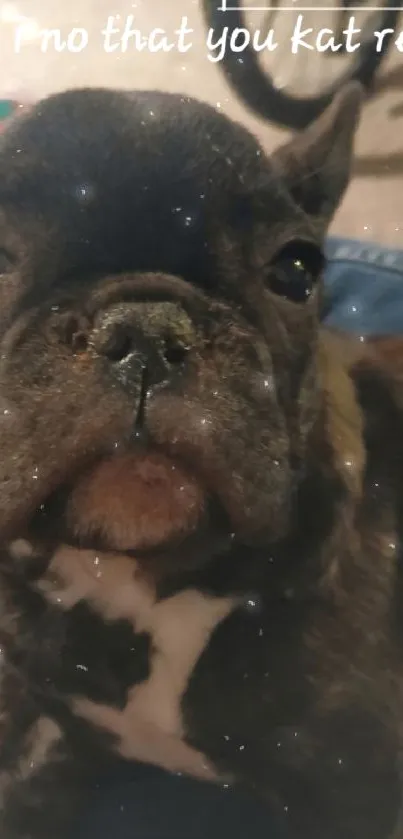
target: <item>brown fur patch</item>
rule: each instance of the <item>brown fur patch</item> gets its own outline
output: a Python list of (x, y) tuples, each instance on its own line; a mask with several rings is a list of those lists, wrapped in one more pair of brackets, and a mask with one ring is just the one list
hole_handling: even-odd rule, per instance
[(355, 496), (361, 495), (366, 456), (363, 434), (364, 421), (362, 411), (359, 404), (354, 383), (349, 373), (352, 364), (363, 356), (364, 350), (359, 342), (331, 332), (322, 332), (319, 345), (319, 359), (326, 413), (327, 430), (336, 455), (337, 467), (344, 476), (347, 484)]
[(204, 503), (204, 492), (198, 483), (180, 466), (161, 454), (126, 454), (103, 462), (80, 479), (74, 490), (69, 507), (69, 515), (76, 537), (87, 537), (94, 533), (100, 533), (115, 550), (143, 549), (162, 544), (196, 528), (202, 512)]

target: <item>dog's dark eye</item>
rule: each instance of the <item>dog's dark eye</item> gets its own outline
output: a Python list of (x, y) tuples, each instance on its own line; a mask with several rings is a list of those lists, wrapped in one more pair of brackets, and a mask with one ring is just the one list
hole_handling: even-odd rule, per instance
[(311, 295), (320, 277), (324, 261), (323, 256), (319, 248), (312, 243), (303, 241), (292, 241), (279, 251), (271, 264), (267, 282), (270, 291), (295, 303), (302, 303), (307, 301)]

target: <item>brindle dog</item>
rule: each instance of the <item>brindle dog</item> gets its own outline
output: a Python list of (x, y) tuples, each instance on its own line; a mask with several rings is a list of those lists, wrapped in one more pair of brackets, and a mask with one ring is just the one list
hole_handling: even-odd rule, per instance
[(348, 181), (352, 144), (360, 106), (360, 93), (355, 86), (342, 93), (319, 122), (268, 158), (247, 131), (200, 102), (171, 94), (82, 90), (49, 97), (9, 128), (0, 145), (1, 264), (0, 333), (1, 731), (1, 839), (65, 839), (97, 775), (115, 761), (147, 761), (215, 783), (241, 784), (262, 796), (284, 817), (290, 838), (305, 839), (388, 839), (398, 826), (401, 796), (403, 593), (399, 543), (403, 512), (403, 355), (397, 342), (363, 343), (325, 334), (320, 328), (323, 237)]

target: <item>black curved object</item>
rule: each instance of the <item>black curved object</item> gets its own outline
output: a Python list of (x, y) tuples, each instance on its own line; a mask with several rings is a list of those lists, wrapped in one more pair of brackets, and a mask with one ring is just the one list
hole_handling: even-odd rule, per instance
[[(247, 107), (257, 115), (280, 126), (295, 130), (301, 130), (318, 117), (330, 103), (338, 90), (347, 82), (353, 80), (360, 81), (369, 92), (376, 73), (387, 53), (394, 34), (388, 34), (384, 38), (382, 51), (376, 52), (376, 39), (362, 43), (361, 48), (351, 55), (351, 66), (341, 77), (324, 92), (315, 97), (295, 97), (276, 87), (269, 75), (265, 73), (259, 63), (258, 55), (250, 45), (240, 55), (227, 49), (220, 65), (230, 85)], [(202, 4), (205, 20), (209, 28), (214, 28), (218, 35), (223, 32), (224, 27), (228, 27), (229, 35), (238, 28), (246, 28), (241, 0), (232, 0), (232, 8), (224, 12), (219, 8), (219, 0), (202, 0)], [(394, 29), (401, 11), (396, 11), (396, 6), (402, 7), (402, 3), (395, 0), (386, 0), (385, 7), (380, 29)]]

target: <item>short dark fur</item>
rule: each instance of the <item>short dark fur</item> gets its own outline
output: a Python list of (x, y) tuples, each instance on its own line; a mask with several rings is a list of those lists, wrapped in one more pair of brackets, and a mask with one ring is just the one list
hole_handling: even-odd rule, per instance
[[(354, 87), (341, 96), (319, 123), (268, 159), (248, 132), (199, 102), (175, 95), (86, 90), (50, 97), (9, 128), (0, 147), (0, 188), (2, 280), (0, 286), (0, 464), (1, 610), (0, 836), (4, 839), (64, 839), (94, 777), (110, 760), (110, 738), (74, 717), (69, 698), (80, 694), (121, 709), (129, 687), (148, 677), (150, 639), (123, 621), (106, 623), (84, 602), (65, 612), (49, 604), (34, 585), (45, 576), (52, 550), (69, 535), (63, 512), (70, 485), (85, 467), (110, 454), (116, 442), (129, 449), (153, 447), (186, 464), (207, 487), (209, 500), (200, 532), (163, 554), (143, 558), (164, 598), (189, 586), (217, 596), (239, 593), (243, 603), (219, 626), (197, 664), (182, 703), (190, 743), (207, 755), (218, 771), (255, 790), (277, 808), (296, 839), (389, 839), (398, 830), (401, 800), (403, 592), (400, 542), (403, 522), (403, 345), (399, 342), (375, 342), (372, 347), (320, 332), (321, 284), (304, 304), (291, 302), (270, 291), (277, 253), (289, 242), (302, 239), (320, 247), (330, 219), (347, 184), (350, 154), (360, 100)], [(33, 724), (42, 717), (58, 722), (64, 733), (38, 771), (21, 771)], [(114, 363), (125, 354), (121, 334), (103, 325), (103, 313), (122, 303), (143, 362), (135, 369)], [(15, 559), (10, 544), (27, 535), (36, 546), (35, 557)], [(157, 343), (163, 332), (170, 348), (169, 369)], [(91, 534), (92, 544), (102, 546), (102, 533)], [(200, 421), (208, 417), (211, 426), (200, 432)]]

